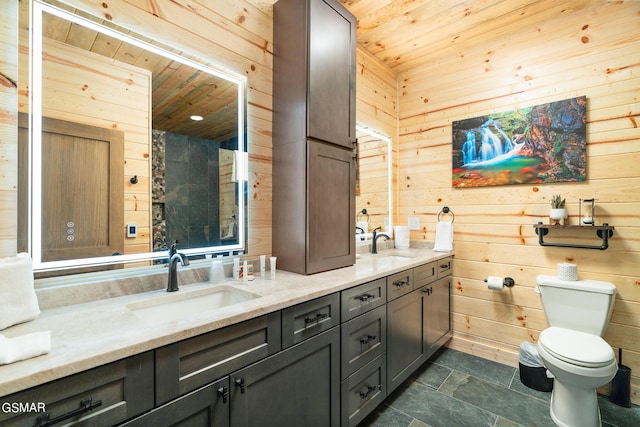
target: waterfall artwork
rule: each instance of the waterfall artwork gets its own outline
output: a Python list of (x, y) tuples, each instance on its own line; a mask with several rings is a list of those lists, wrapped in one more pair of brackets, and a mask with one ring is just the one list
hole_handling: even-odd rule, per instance
[(582, 181), (586, 180), (586, 96), (573, 98), (495, 114), (452, 122), (452, 153), (453, 157), (452, 184), (453, 188), (479, 187), (518, 184)]

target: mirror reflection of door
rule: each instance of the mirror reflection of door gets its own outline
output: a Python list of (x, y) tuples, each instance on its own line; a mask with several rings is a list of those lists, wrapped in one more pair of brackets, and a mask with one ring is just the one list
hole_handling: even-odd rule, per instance
[[(42, 182), (42, 260), (53, 261), (86, 257), (109, 256), (123, 253), (124, 240), (123, 197), (124, 135), (120, 131), (47, 118), (42, 119), (42, 155), (44, 159), (41, 178)], [(21, 114), (19, 132), (21, 147), (26, 147), (27, 128), (26, 115)], [(26, 235), (27, 219), (26, 211), (19, 214), (19, 229), (21, 235)], [(26, 164), (26, 150), (21, 150), (21, 164)]]

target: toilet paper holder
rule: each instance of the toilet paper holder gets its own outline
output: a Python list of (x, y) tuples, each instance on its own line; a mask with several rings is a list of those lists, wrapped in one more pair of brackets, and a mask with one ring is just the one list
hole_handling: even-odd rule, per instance
[[(502, 285), (507, 287), (511, 287), (515, 286), (515, 282), (513, 278), (509, 277), (505, 277), (502, 281)], [(488, 283), (490, 279), (486, 278), (484, 280), (485, 283)]]

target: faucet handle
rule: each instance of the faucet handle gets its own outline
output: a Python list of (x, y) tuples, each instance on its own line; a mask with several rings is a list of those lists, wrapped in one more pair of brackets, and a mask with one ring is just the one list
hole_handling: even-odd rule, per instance
[(174, 241), (169, 248), (169, 258), (170, 258), (177, 253), (177, 246), (179, 242), (178, 240), (174, 240)]

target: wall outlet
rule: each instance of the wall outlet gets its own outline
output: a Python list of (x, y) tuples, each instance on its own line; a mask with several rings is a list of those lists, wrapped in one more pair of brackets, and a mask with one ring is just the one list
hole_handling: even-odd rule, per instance
[(408, 218), (408, 225), (410, 230), (419, 230), (420, 228), (420, 218)]

